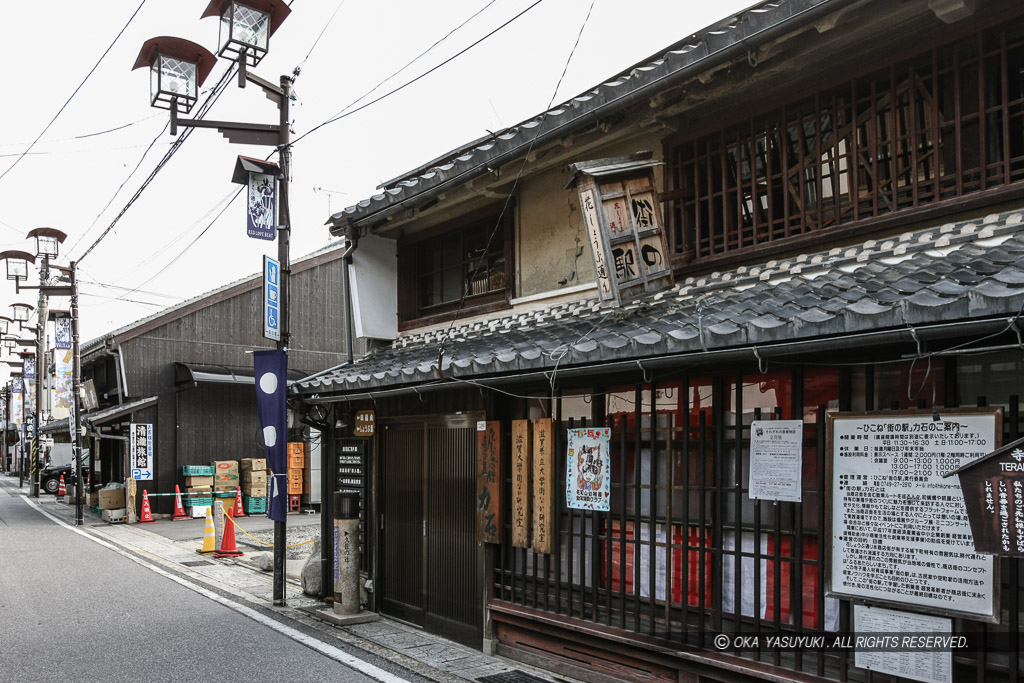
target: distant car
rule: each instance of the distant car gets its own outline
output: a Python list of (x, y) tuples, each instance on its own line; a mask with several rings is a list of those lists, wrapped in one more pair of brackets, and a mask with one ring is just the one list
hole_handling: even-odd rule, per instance
[(74, 485), (75, 481), (73, 464), (67, 463), (65, 464), (48, 464), (41, 470), (40, 487), (40, 492), (57, 495), (61, 476), (63, 475), (66, 487), (70, 490)]

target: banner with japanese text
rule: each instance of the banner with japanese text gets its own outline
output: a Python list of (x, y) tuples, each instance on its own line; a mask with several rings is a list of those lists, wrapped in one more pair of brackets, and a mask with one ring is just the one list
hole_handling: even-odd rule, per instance
[(583, 428), (567, 430), (568, 444), (566, 463), (567, 508), (603, 511), (609, 510), (610, 498), (610, 448), (611, 428)]

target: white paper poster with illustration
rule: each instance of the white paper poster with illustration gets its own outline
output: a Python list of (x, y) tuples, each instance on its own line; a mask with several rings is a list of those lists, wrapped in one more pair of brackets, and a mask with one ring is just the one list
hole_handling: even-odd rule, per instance
[(749, 498), (754, 499), (801, 502), (803, 420), (760, 420), (751, 422), (749, 485)]
[(568, 439), (567, 462), (567, 507), (577, 509), (608, 511), (610, 499), (610, 428), (567, 429)]

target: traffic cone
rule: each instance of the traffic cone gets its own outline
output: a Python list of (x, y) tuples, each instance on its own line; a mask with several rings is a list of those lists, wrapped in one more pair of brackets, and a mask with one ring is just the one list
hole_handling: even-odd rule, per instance
[(220, 549), (214, 553), (214, 557), (220, 558), (225, 557), (238, 557), (244, 555), (236, 547), (234, 528), (234, 522), (232, 518), (232, 508), (225, 505), (225, 521), (222, 540)]
[(197, 554), (205, 555), (212, 554), (215, 550), (215, 528), (211, 510), (212, 506), (207, 506), (204, 530), (203, 544), (201, 548), (196, 550)]
[(179, 486), (175, 484), (175, 497), (174, 510), (171, 519), (176, 520), (189, 519), (190, 517), (186, 513), (183, 506)]
[(67, 491), (65, 483), (63, 474), (61, 474), (60, 477), (58, 495), (63, 497), (67, 495)]
[(155, 522), (152, 515), (150, 504), (148, 498), (148, 493), (144, 489), (141, 510), (141, 515), (137, 522), (138, 523), (151, 523)]
[(247, 517), (244, 511), (242, 499), (242, 494), (240, 488), (241, 487), (237, 487), (236, 492), (235, 506), (233, 512), (233, 518), (242, 518)]

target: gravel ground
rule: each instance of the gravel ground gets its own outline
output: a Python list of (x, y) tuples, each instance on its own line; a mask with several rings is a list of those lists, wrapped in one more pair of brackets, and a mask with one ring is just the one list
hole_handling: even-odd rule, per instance
[[(310, 554), (313, 548), (312, 541), (320, 538), (320, 524), (315, 524), (300, 526), (288, 526), (286, 533), (287, 546), (293, 546), (288, 548), (286, 556), (289, 560), (304, 559)], [(266, 543), (273, 543), (273, 529), (268, 530), (251, 532), (252, 536)], [(247, 537), (243, 535), (239, 540), (253, 546), (259, 545)], [(272, 547), (260, 545), (260, 549), (266, 551), (270, 551)]]

